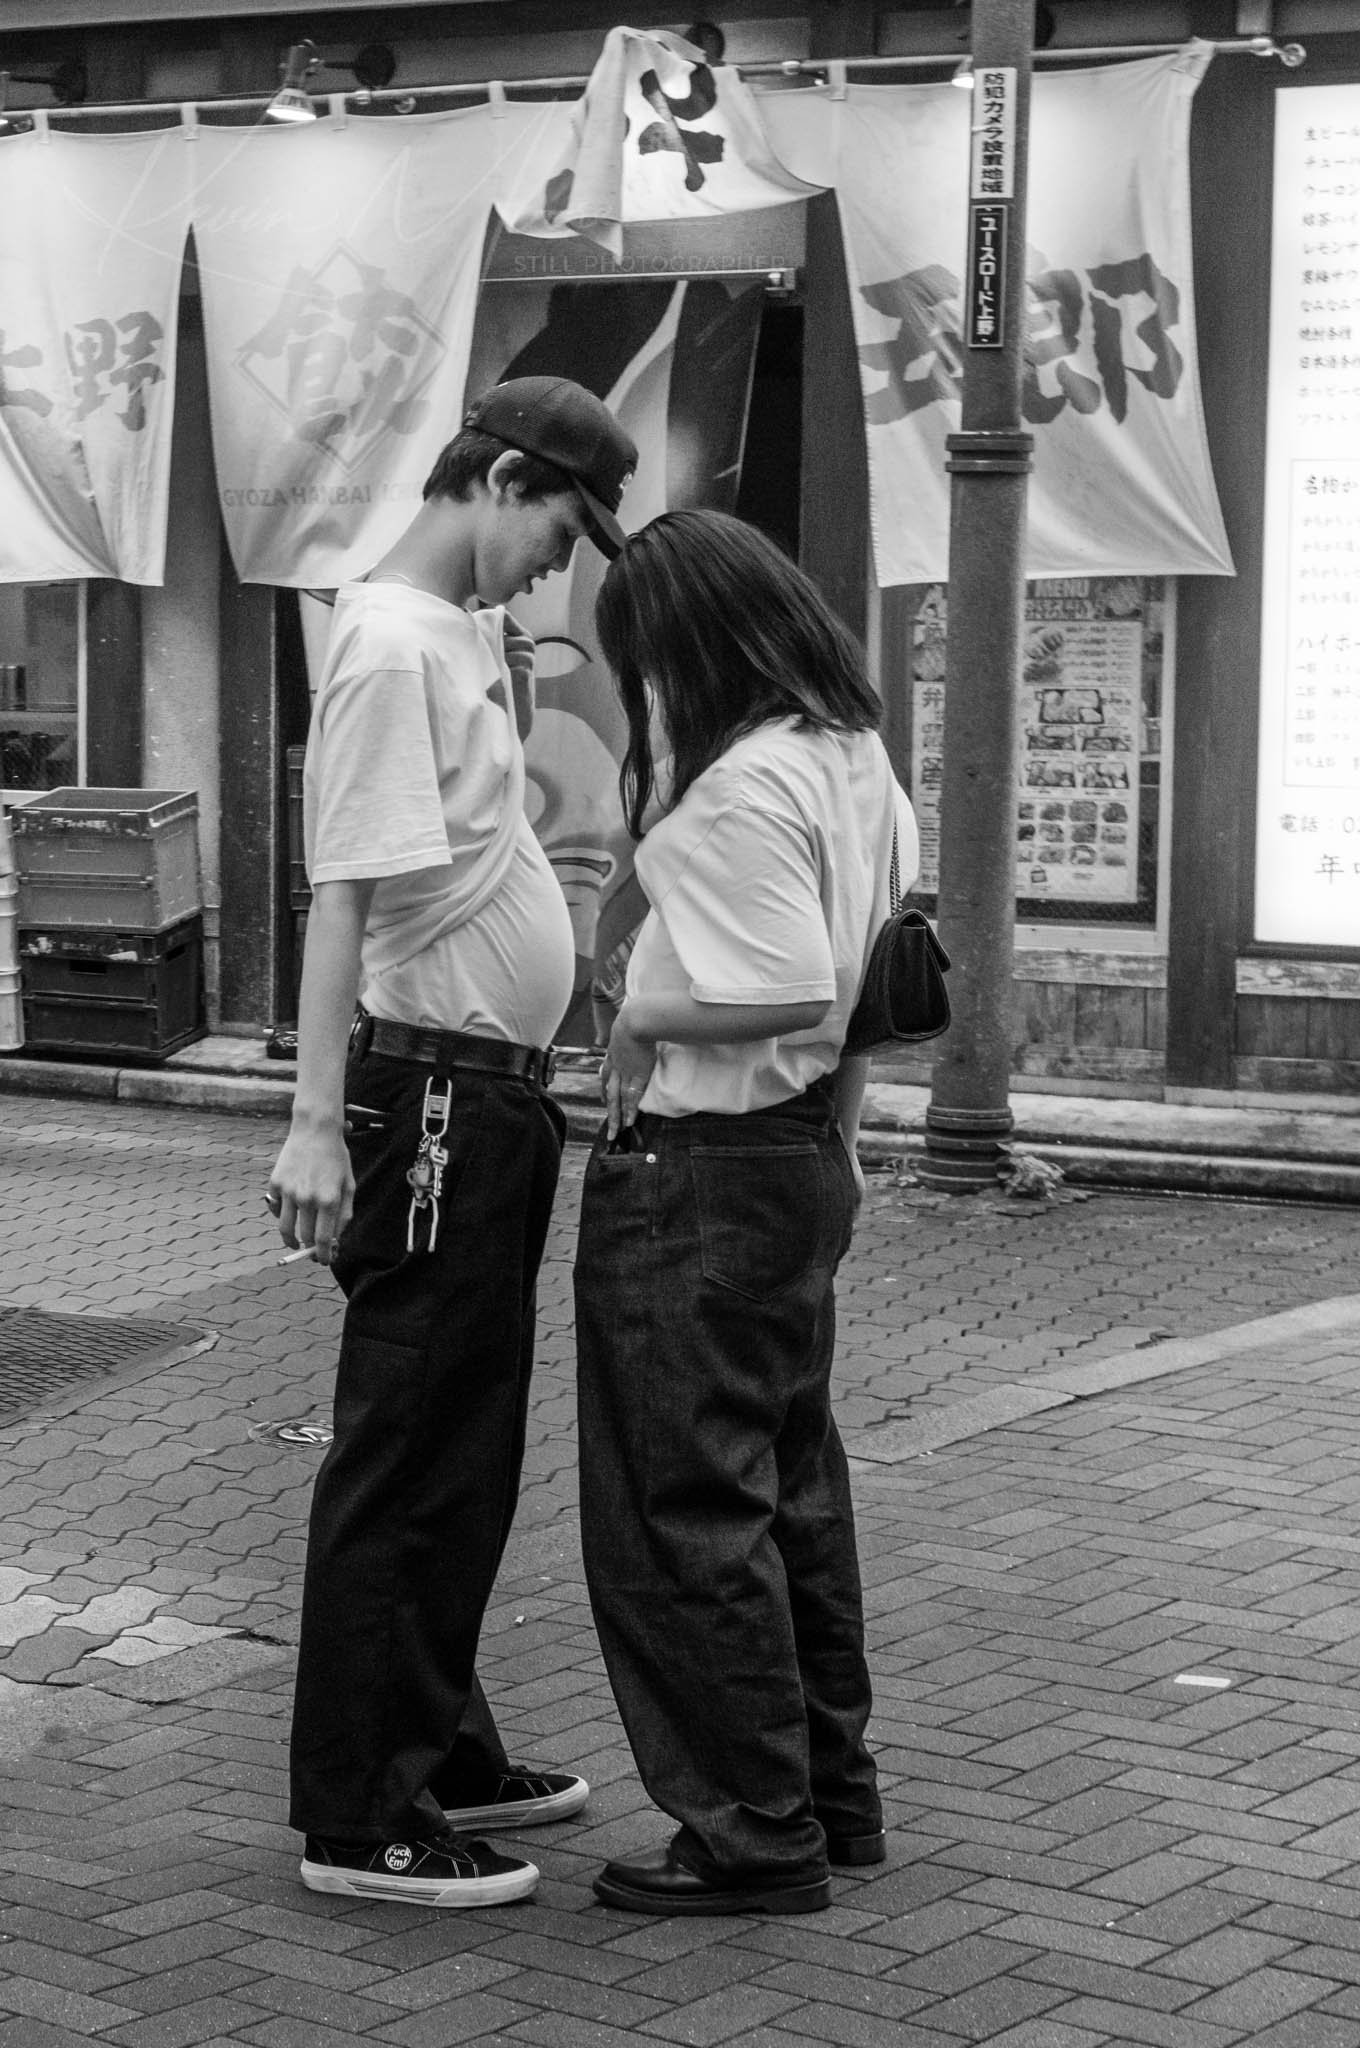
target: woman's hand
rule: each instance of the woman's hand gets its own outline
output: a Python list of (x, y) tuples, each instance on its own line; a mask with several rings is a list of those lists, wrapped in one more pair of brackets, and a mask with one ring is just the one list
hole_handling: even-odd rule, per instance
[(611, 1141), (635, 1122), (640, 1101), (656, 1064), (657, 1042), (636, 1032), (630, 1019), (630, 1005), (626, 1001), (614, 1022), (601, 1072), (603, 1098), (606, 1106), (606, 1138)]
[(857, 1214), (862, 1207), (865, 1196), (866, 1186), (864, 1171), (859, 1159), (857, 1147), (846, 1139), (841, 1133), (851, 1171), (854, 1188), (855, 1209)]

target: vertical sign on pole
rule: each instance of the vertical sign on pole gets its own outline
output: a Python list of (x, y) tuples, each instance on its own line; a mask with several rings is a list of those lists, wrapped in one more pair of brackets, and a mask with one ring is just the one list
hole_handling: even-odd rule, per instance
[(1016, 69), (1006, 66), (989, 66), (975, 73), (966, 290), (965, 340), (969, 348), (1002, 348), (1006, 342), (1005, 292), (1009, 203), (1014, 198)]

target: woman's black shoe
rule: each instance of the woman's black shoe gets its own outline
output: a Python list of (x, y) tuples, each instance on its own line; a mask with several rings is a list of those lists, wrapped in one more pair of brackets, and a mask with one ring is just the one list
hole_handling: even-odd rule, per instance
[(828, 1861), (834, 1866), (857, 1867), (879, 1864), (886, 1860), (886, 1831), (881, 1829), (876, 1832), (850, 1835), (840, 1835), (828, 1832), (826, 1837)]
[(594, 1893), (601, 1902), (624, 1910), (663, 1915), (711, 1915), (801, 1913), (822, 1910), (831, 1904), (830, 1878), (793, 1877), (784, 1881), (757, 1877), (745, 1882), (708, 1880), (686, 1867), (667, 1843), (628, 1861), (612, 1860), (594, 1881)]

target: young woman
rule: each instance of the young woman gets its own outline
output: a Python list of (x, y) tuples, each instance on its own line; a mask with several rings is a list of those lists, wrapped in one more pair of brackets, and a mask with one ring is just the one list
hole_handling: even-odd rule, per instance
[[(858, 648), (806, 579), (760, 532), (724, 514), (666, 513), (629, 540), (601, 586), (596, 624), (630, 730), (621, 786), (650, 912), (638, 938), (603, 1071), (607, 1118), (587, 1171), (576, 1272), (583, 1544), (593, 1609), (615, 1697), (647, 1792), (680, 1826), (671, 1842), (607, 1865), (594, 1888), (606, 1903), (649, 1913), (810, 1912), (830, 1903), (828, 1863), (869, 1864), (884, 1857), (882, 1813), (864, 1733), (871, 1703), (846, 1459), (830, 1411), (835, 1269), (848, 1244), (861, 1184), (854, 1151), (866, 1063), (840, 1057), (871, 940), (886, 913), (894, 827), (904, 879), (916, 874), (917, 829), (876, 733), (880, 712)], [(660, 753), (668, 756), (662, 814), (643, 831), (655, 811)]]

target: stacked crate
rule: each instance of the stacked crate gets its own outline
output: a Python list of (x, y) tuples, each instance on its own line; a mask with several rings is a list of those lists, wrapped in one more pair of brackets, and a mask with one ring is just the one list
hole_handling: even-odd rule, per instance
[(36, 797), (15, 812), (12, 825), (18, 884), (18, 945), (26, 1043), (33, 1050), (155, 1061), (203, 1035), (202, 905), (197, 832), (197, 799), (193, 793), (142, 789), (64, 788)]

